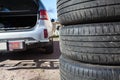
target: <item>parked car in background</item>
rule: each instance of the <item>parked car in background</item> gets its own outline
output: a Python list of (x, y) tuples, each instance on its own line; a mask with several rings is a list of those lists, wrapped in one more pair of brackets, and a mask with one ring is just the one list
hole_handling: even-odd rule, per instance
[[(52, 53), (53, 51), (53, 41), (51, 37), (52, 35), (52, 25), (50, 19), (46, 10), (44, 6), (40, 0), (22, 0), (24, 1), (18, 0), (0, 0), (0, 34), (0, 52), (4, 52), (19, 51), (34, 48), (44, 48), (47, 54), (48, 53)], [(5, 9), (2, 9), (3, 8)]]
[(56, 22), (53, 18), (51, 21), (53, 26), (52, 28), (52, 32), (53, 36), (57, 36), (55, 37), (59, 36), (59, 31), (61, 27), (63, 27), (63, 25), (61, 25), (57, 20)]

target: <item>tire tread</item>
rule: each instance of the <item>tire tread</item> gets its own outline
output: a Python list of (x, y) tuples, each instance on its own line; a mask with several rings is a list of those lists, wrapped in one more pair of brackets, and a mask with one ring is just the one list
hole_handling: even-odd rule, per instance
[(63, 27), (60, 31), (60, 40), (61, 52), (64, 56), (68, 56), (70, 58), (74, 60), (78, 60), (84, 62), (90, 63), (103, 64), (119, 64), (120, 62), (120, 23), (118, 22), (114, 22), (116, 23), (105, 23), (93, 24), (75, 25), (71, 25)]
[[(58, 10), (58, 14), (59, 20), (61, 23), (65, 25), (72, 24), (86, 23), (91, 22), (99, 22), (112, 21), (116, 21), (120, 20), (119, 17), (120, 19), (120, 10), (119, 12), (120, 5), (120, 1), (118, 0), (101, 0), (103, 1), (99, 0), (75, 0), (77, 1), (71, 0), (58, 0), (57, 6)], [(78, 15), (74, 14), (76, 13), (80, 15)], [(63, 18), (65, 17), (67, 16), (67, 18)], [(76, 17), (73, 17), (74, 16)]]
[(64, 56), (60, 57), (60, 74), (62, 78), (62, 80), (120, 80), (119, 77), (119, 72), (120, 68), (117, 66), (112, 66), (98, 65), (88, 64), (80, 63), (80, 62), (69, 59), (66, 57), (62, 57)]

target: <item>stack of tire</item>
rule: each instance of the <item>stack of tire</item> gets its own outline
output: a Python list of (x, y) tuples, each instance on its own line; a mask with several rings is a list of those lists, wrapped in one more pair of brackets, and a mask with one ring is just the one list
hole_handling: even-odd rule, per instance
[(58, 13), (59, 22), (65, 26), (60, 30), (60, 49), (62, 54), (60, 58), (60, 70), (61, 80), (120, 80), (120, 0), (58, 0), (57, 3)]

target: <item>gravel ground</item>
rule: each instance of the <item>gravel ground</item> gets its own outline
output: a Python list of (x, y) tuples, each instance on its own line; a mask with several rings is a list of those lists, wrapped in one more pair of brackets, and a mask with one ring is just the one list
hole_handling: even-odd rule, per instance
[(54, 53), (52, 54), (45, 54), (44, 52), (37, 50), (33, 50), (21, 52), (8, 54), (3, 56), (0, 56), (0, 80), (60, 80), (59, 71), (59, 58), (60, 54), (59, 45), (59, 41), (58, 39), (54, 39)]
[(0, 74), (0, 80), (59, 80), (59, 70), (46, 70), (38, 69), (34, 70), (36, 69), (27, 70), (23, 69), (19, 70), (9, 71), (4, 69), (0, 69), (1, 71), (0, 72), (1, 76)]

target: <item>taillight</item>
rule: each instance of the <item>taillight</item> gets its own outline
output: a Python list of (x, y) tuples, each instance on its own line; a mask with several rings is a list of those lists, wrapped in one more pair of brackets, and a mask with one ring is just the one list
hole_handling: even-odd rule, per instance
[(44, 38), (48, 38), (48, 33), (47, 29), (44, 29)]
[(46, 10), (40, 10), (40, 19), (43, 20), (48, 20), (48, 15)]

